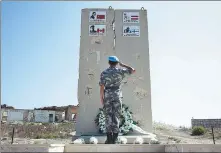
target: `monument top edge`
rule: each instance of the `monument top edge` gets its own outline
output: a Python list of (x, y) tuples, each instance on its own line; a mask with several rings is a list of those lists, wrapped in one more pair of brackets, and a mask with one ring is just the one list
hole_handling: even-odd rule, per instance
[(147, 11), (147, 10), (143, 8), (144, 9), (140, 8), (142, 9), (118, 9), (110, 8), (112, 9), (106, 8), (85, 8), (80, 10), (85, 11), (92, 11), (105, 10), (113, 10), (126, 11)]

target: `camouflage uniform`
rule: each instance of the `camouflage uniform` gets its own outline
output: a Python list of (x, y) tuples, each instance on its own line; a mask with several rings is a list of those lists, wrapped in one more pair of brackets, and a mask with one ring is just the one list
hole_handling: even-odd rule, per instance
[(108, 69), (104, 70), (101, 74), (100, 80), (99, 84), (105, 86), (104, 97), (104, 110), (106, 117), (106, 129), (107, 133), (119, 133), (119, 121), (121, 113), (122, 99), (121, 83), (125, 76), (131, 74), (132, 72), (131, 70), (127, 69), (123, 69), (115, 67), (109, 67)]

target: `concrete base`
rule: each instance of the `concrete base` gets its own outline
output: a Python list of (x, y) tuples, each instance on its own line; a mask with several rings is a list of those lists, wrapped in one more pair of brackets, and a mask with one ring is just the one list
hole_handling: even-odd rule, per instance
[(70, 145), (66, 145), (64, 152), (165, 152), (165, 146), (163, 145), (133, 145), (109, 144), (101, 144), (97, 145), (93, 144), (84, 144), (82, 145), (72, 144)]
[(221, 145), (205, 144), (184, 144), (164, 145), (151, 145), (145, 144), (141, 145), (135, 144), (134, 145), (128, 144), (124, 145), (120, 144), (119, 145), (111, 144), (97, 144), (99, 145), (91, 144), (85, 144), (81, 145), (75, 144), (69, 144), (71, 145), (66, 145), (65, 148), (64, 152), (221, 152)]
[(63, 144), (50, 144), (52, 145), (46, 144), (42, 145), (38, 144), (15, 144), (11, 145), (1, 145), (1, 152), (39, 152), (37, 153), (44, 152), (60, 152), (60, 153), (64, 152), (65, 145)]
[(221, 152), (221, 145), (219, 144), (215, 145), (211, 144), (183, 144), (163, 145), (151, 145), (145, 144), (141, 145), (135, 144), (133, 145), (129, 144), (123, 145), (119, 144), (97, 144), (99, 145), (91, 144), (81, 144), (83, 145), (75, 144), (65, 144), (67, 145), (61, 144), (41, 145), (34, 145), (27, 144), (23, 145), (1, 145), (1, 152), (61, 152), (59, 153), (66, 152)]
[[(133, 144), (133, 143), (137, 137), (142, 137), (144, 140), (144, 144), (149, 144), (150, 138), (148, 135), (127, 135), (123, 136), (119, 136), (119, 138), (121, 137), (125, 137), (127, 140), (127, 144)], [(72, 141), (76, 140), (78, 138), (83, 138), (86, 144), (89, 144), (89, 141), (92, 136), (73, 136), (72, 139)], [(94, 138), (95, 137), (98, 139), (98, 143), (100, 144), (104, 144), (106, 140), (106, 136), (104, 135), (96, 135), (96, 137), (94, 134)]]

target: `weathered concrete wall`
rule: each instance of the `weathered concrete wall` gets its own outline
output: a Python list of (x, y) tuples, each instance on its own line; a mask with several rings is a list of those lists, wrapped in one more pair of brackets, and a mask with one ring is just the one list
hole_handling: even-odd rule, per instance
[(78, 111), (79, 106), (68, 106), (65, 117), (66, 120), (71, 121), (73, 120), (73, 114), (76, 115)]
[[(55, 120), (55, 111), (39, 110), (32, 110), (14, 109), (1, 109), (1, 115), (2, 119), (3, 119), (8, 122), (16, 121), (29, 122), (54, 122)], [(48, 119), (50, 118), (49, 115), (52, 114), (52, 116), (50, 120)], [(57, 114), (59, 114), (60, 113), (58, 111)], [(62, 111), (60, 114), (61, 115), (62, 115)]]
[(79, 108), (77, 116), (76, 133), (77, 135), (86, 134), (93, 134), (98, 132), (97, 128), (94, 122), (94, 120), (98, 112), (98, 110), (102, 107), (100, 102), (99, 95), (99, 84), (98, 86), (101, 71), (108, 67), (107, 58), (109, 55), (113, 55), (113, 42), (114, 34), (113, 29), (111, 25), (114, 15), (114, 9), (93, 9), (93, 11), (106, 11), (107, 16), (105, 21), (107, 22), (95, 23), (101, 25), (106, 25), (106, 36), (96, 36), (98, 37), (89, 36), (89, 25), (94, 24), (93, 22), (89, 23), (89, 13), (92, 9), (84, 9), (82, 10), (81, 25), (81, 33), (80, 48), (79, 71), (78, 90), (78, 94)]
[[(140, 10), (115, 10), (115, 20), (116, 42), (116, 54), (121, 61), (130, 65), (136, 69), (136, 73), (127, 79), (127, 83), (123, 87), (123, 91), (124, 103), (128, 105), (132, 110), (135, 120), (140, 122), (141, 126), (145, 131), (152, 132), (152, 121), (151, 98), (151, 92), (149, 60), (149, 47), (148, 36), (147, 15), (147, 11), (139, 9)], [(126, 37), (122, 35), (123, 31), (123, 26), (140, 26), (140, 37)], [(123, 12), (135, 12), (139, 13), (139, 23), (123, 23)]]
[(216, 145), (210, 144), (175, 144), (173, 145), (166, 145), (165, 148), (165, 152), (221, 152), (221, 146), (220, 144)]
[(34, 112), (33, 110), (17, 109), (1, 109), (2, 117), (3, 120), (6, 121), (10, 122), (11, 121), (19, 121), (30, 122), (34, 122)]
[(27, 144), (29, 145), (2, 145), (1, 148), (1, 152), (49, 152), (49, 145), (33, 145)]
[(60, 122), (64, 120), (65, 118), (65, 112), (61, 111), (55, 111), (55, 122)]
[(9, 110), (7, 114), (8, 116), (7, 117), (7, 121), (23, 121), (23, 117), (25, 110), (18, 110), (14, 109), (16, 110)]
[(212, 127), (217, 128), (221, 128), (221, 119), (191, 119), (192, 127), (197, 126), (202, 126), (206, 128), (211, 128)]
[[(79, 107), (79, 111), (77, 115), (76, 133), (77, 135), (84, 134), (93, 134), (98, 132), (94, 120), (98, 112), (98, 109), (102, 107), (100, 103), (99, 91), (99, 87), (98, 83), (100, 78), (100, 73), (109, 66), (107, 59), (109, 55), (116, 55), (124, 62), (136, 68), (137, 73), (128, 79), (128, 83), (123, 86), (124, 103), (130, 106), (134, 114), (135, 120), (139, 120), (144, 130), (151, 132), (152, 130), (152, 119), (151, 102), (150, 83), (149, 60), (148, 34), (147, 19), (147, 12), (142, 10), (124, 10), (127, 11), (136, 11), (140, 13), (140, 23), (136, 24), (140, 26), (140, 37), (123, 37), (123, 22), (122, 24), (123, 16), (123, 10), (103, 9), (82, 9), (81, 26), (80, 56), (79, 65), (78, 95)], [(89, 36), (89, 25), (93, 25), (91, 24), (106, 25), (106, 36)], [(89, 22), (89, 11), (106, 11), (106, 22), (98, 22), (100, 23)], [(112, 23), (115, 19), (115, 24), (116, 33), (113, 29)], [(135, 25), (135, 24), (124, 24), (127, 25)], [(117, 39), (114, 39), (115, 35)]]
[(122, 144), (116, 145), (110, 145), (102, 144), (96, 145), (90, 144), (86, 145), (68, 144), (70, 145), (66, 145), (64, 149), (64, 152), (165, 152), (165, 146), (163, 145), (120, 145)]
[(26, 145), (7, 145), (1, 146), (1, 152), (221, 152), (221, 145), (205, 144), (184, 144), (164, 145), (127, 145), (114, 145), (100, 144), (96, 145), (92, 144), (85, 145), (85, 144), (81, 145), (73, 144), (65, 144), (67, 145), (61, 144), (41, 145), (32, 145), (28, 144)]
[(7, 145), (1, 146), (1, 152), (60, 152), (60, 153), (64, 152), (64, 149), (65, 145), (63, 144), (59, 144), (43, 145), (33, 145), (29, 144), (25, 145), (20, 144), (18, 145), (12, 144), (14, 145)]
[[(42, 123), (46, 122), (44, 123), (50, 122), (54, 122), (55, 120), (55, 111), (51, 111), (41, 110), (34, 110), (35, 118), (35, 122), (44, 122)], [(50, 114), (52, 114), (52, 116), (50, 119)]]
[(34, 115), (35, 117), (34, 112), (33, 110), (27, 110), (25, 111), (24, 112), (23, 117), (23, 121), (26, 122), (34, 122), (35, 120)]
[(1, 109), (1, 121), (7, 121), (8, 113), (8, 111), (4, 109)]

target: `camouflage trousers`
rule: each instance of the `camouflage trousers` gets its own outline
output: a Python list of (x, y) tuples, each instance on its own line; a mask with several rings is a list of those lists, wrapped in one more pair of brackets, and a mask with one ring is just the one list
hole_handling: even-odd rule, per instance
[(118, 98), (107, 98), (107, 96), (104, 100), (104, 111), (106, 119), (106, 124), (105, 122), (106, 128), (107, 133), (119, 133), (119, 128), (121, 112), (122, 104), (122, 99)]

